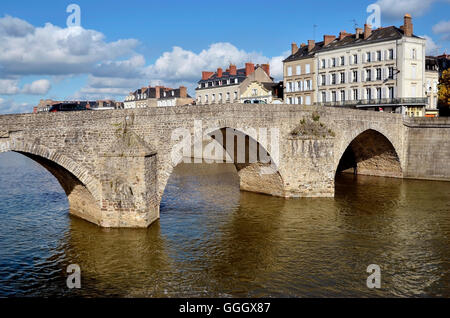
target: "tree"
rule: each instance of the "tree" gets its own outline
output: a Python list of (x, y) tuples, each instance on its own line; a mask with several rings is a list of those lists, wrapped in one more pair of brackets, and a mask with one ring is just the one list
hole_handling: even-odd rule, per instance
[(439, 105), (440, 115), (443, 116), (450, 116), (450, 69), (448, 69), (443, 72), (440, 80), (438, 96), (439, 96)]

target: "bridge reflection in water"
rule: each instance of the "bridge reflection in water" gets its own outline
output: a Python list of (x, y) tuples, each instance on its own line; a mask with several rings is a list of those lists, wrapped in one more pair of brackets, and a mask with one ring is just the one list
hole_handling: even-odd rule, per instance
[[(239, 182), (234, 165), (221, 164), (205, 165), (182, 164), (175, 168), (161, 203), (161, 219), (148, 229), (103, 229), (75, 217), (69, 217), (67, 199), (55, 179), (40, 166), (18, 154), (1, 154), (0, 159), (0, 281), (0, 296), (26, 295), (131, 296), (155, 297), (180, 296), (411, 296), (450, 296), (450, 252), (447, 248), (450, 242), (450, 183), (347, 175), (337, 175), (335, 198), (285, 199), (239, 191)], [(80, 264), (82, 274), (82, 289), (75, 291), (65, 289), (66, 266), (72, 263)], [(373, 263), (380, 265), (382, 270), (382, 290), (370, 290), (366, 288), (367, 266)]]

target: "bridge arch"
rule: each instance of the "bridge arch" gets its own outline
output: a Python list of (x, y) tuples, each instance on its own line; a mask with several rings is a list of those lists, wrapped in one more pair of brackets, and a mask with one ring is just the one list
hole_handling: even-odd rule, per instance
[[(223, 155), (220, 159), (219, 157), (201, 158), (211, 162), (229, 162), (235, 165), (240, 181), (240, 186), (241, 190), (276, 196), (284, 197), (284, 185), (283, 178), (278, 168), (278, 164), (262, 144), (256, 140), (257, 138), (251, 133), (246, 132), (245, 129), (238, 129), (227, 127), (211, 130), (206, 134), (211, 139), (201, 143), (203, 156), (205, 148), (205, 142), (209, 144), (214, 143), (223, 149)], [(161, 164), (164, 166), (158, 179), (160, 199), (161, 200), (170, 177), (175, 167), (184, 160), (181, 157), (175, 164), (168, 159)], [(233, 134), (234, 143), (231, 147), (226, 145), (227, 135), (227, 134)], [(242, 149), (236, 147), (243, 141), (245, 145), (245, 153), (241, 154), (237, 153)], [(218, 131), (223, 137), (222, 141), (216, 138)], [(191, 153), (195, 156), (194, 148), (197, 144), (192, 144)], [(194, 140), (192, 133), (191, 135), (192, 140)], [(170, 154), (164, 157), (170, 157)]]
[(393, 177), (403, 177), (403, 167), (398, 145), (393, 142), (388, 133), (383, 132), (378, 129), (368, 128), (344, 139), (344, 141), (339, 149), (336, 157), (335, 170), (335, 174), (343, 171), (350, 172), (357, 174), (376, 176)]
[(101, 199), (100, 184), (90, 173), (87, 169), (79, 165), (73, 160), (58, 152), (41, 145), (14, 140), (9, 140), (0, 144), (0, 153), (7, 152), (15, 152), (23, 155), (37, 162), (53, 175), (58, 181), (68, 197), (70, 213), (94, 223), (100, 225), (101, 219), (100, 203)]

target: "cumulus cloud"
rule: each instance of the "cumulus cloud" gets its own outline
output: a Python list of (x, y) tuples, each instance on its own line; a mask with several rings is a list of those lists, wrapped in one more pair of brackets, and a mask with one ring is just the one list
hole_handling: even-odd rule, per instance
[[(135, 39), (123, 39), (108, 43), (103, 33), (93, 30), (88, 30), (81, 27), (62, 28), (48, 23), (43, 26), (34, 26), (24, 20), (5, 15), (0, 21), (0, 95), (29, 94), (46, 95), (52, 87), (49, 80), (44, 79), (19, 87), (20, 80), (27, 76), (51, 76), (56, 79), (80, 75), (88, 75), (86, 85), (73, 94), (73, 98), (113, 98), (120, 99), (138, 87), (157, 84), (175, 87), (179, 85), (187, 86), (192, 92), (203, 70), (214, 70), (219, 67), (227, 67), (231, 62), (241, 68), (246, 61), (258, 64), (269, 63), (271, 67), (271, 75), (278, 80), (282, 79), (283, 74), (282, 61), (290, 52), (283, 52), (280, 56), (268, 57), (259, 52), (242, 50), (230, 43), (214, 43), (200, 52), (195, 52), (176, 46), (164, 53), (152, 64), (148, 64), (144, 56), (135, 52), (139, 42)], [(21, 107), (16, 105), (16, 109)]]
[(438, 0), (379, 0), (375, 3), (380, 6), (381, 10), (382, 18), (383, 20), (385, 18), (389, 20), (401, 18), (407, 13), (411, 14), (414, 18), (415, 17), (421, 16), (427, 12), (433, 3)]
[(38, 80), (33, 82), (30, 84), (26, 84), (21, 91), (22, 95), (23, 94), (44, 95), (48, 93), (48, 92), (51, 88), (51, 84), (49, 80), (45, 79), (41, 79), (43, 80)]
[(94, 30), (86, 30), (81, 27), (61, 28), (48, 23), (41, 27), (34, 27), (22, 20), (7, 16), (0, 19), (0, 62), (2, 73), (10, 75), (49, 75), (72, 74), (82, 74), (91, 72), (95, 65), (103, 61), (113, 60), (124, 55), (132, 53), (134, 48), (138, 45), (138, 41), (133, 39), (126, 39), (113, 42), (106, 42), (103, 34)]
[(0, 98), (0, 114), (4, 114), (23, 113), (27, 113), (31, 112), (33, 105), (32, 105), (28, 103), (18, 103), (11, 99), (6, 100), (2, 98)]
[(441, 35), (443, 40), (450, 40), (450, 20), (448, 21), (441, 21), (435, 25), (434, 25), (432, 29), (435, 34), (437, 34)]
[(19, 80), (15, 79), (0, 79), (0, 94), (3, 95), (11, 95), (19, 93), (20, 90), (18, 86)]
[(439, 55), (441, 47), (437, 44), (434, 41), (430, 36), (426, 35), (422, 35), (421, 37), (426, 39), (426, 54), (429, 55)]
[(139, 55), (125, 61), (104, 63), (96, 67), (92, 76), (89, 76), (87, 86), (81, 89), (76, 96), (98, 96), (99, 92), (115, 95), (127, 94), (136, 88), (148, 85), (163, 85), (175, 87), (181, 85), (187, 86), (192, 91), (200, 77), (202, 71), (208, 70), (213, 71), (220, 67), (227, 67), (231, 62), (242, 68), (247, 61), (257, 64), (269, 63), (271, 67), (271, 75), (276, 79), (281, 80), (283, 76), (283, 69), (282, 60), (290, 54), (288, 50), (279, 56), (269, 58), (258, 52), (249, 52), (239, 49), (230, 43), (215, 43), (198, 53), (175, 46), (171, 51), (165, 52), (152, 64), (145, 66), (145, 59)]

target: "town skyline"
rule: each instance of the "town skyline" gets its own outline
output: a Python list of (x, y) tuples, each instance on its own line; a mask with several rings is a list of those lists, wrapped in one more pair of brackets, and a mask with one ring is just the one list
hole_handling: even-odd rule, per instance
[[(143, 12), (152, 12), (152, 8), (162, 6), (157, 2), (141, 4), (138, 10), (132, 10), (134, 2), (107, 5), (102, 1), (96, 1), (94, 5), (82, 0), (77, 2), (81, 9), (81, 27), (68, 28), (65, 23), (70, 14), (65, 11), (70, 2), (62, 2), (49, 9), (42, 4), (43, 11), (37, 4), (31, 4), (24, 9), (6, 0), (0, 21), (0, 36), (4, 39), (0, 56), (0, 113), (28, 112), (42, 99), (68, 100), (73, 99), (113, 99), (121, 101), (135, 88), (150, 85), (165, 85), (171, 87), (186, 86), (191, 95), (195, 94), (194, 89), (203, 69), (215, 69), (233, 63), (240, 67), (249, 61), (258, 64), (270, 63), (271, 75), (277, 80), (283, 80), (283, 60), (290, 55), (291, 42), (301, 43), (313, 38), (317, 41), (325, 34), (337, 35), (341, 31), (354, 32), (354, 22), (361, 28), (370, 14), (365, 10), (373, 1), (364, 1), (356, 5), (347, 1), (338, 4), (328, 1), (322, 1), (331, 9), (341, 9), (340, 19), (336, 20), (330, 12), (308, 14), (318, 6), (300, 2), (287, 1), (276, 5), (258, 2), (262, 8), (271, 8), (264, 19), (260, 10), (250, 11), (252, 1), (232, 10), (233, 15), (227, 15), (223, 5), (205, 5), (204, 9), (185, 2), (174, 1), (171, 10), (167, 10), (154, 19), (141, 20)], [(411, 13), (415, 22), (415, 34), (427, 38), (427, 55), (443, 54), (447, 50), (450, 37), (450, 21), (446, 21), (445, 11), (441, 6), (450, 6), (450, 1), (413, 1), (396, 1), (397, 5), (388, 7), (389, 0), (380, 0), (379, 4), (382, 10), (381, 26), (400, 25), (404, 13)], [(279, 22), (282, 15), (296, 10), (306, 18)], [(220, 17), (227, 17), (230, 22), (211, 24), (217, 17), (210, 12), (217, 12)], [(178, 21), (170, 25), (165, 19), (170, 17)], [(194, 32), (201, 28), (201, 37)], [(125, 23), (117, 23), (121, 18)]]

